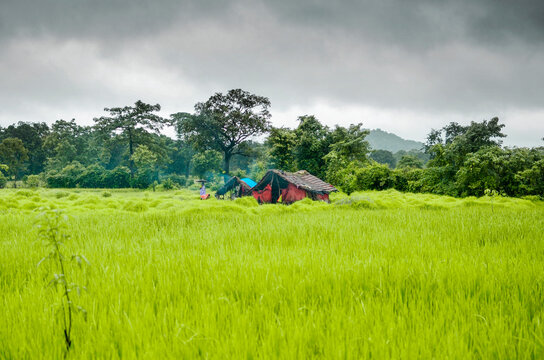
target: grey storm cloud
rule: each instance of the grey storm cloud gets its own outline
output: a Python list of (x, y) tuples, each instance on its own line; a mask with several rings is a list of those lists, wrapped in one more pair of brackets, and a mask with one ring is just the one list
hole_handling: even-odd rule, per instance
[(334, 104), (356, 104), (386, 109), (467, 114), (487, 112), (492, 117), (497, 109), (543, 110), (544, 78), (544, 2), (528, 0), (435, 1), (427, 0), (336, 1), (318, 0), (287, 1), (211, 0), (196, 1), (78, 0), (27, 1), (23, 0), (3, 0), (0, 5), (0, 44), (3, 50), (0, 67), (3, 84), (0, 89), (0, 121), (3, 125), (16, 112), (66, 106), (102, 109), (135, 98), (146, 98), (187, 108), (196, 101), (203, 100), (213, 92), (239, 87), (271, 97), (273, 107), (280, 109), (323, 101)]
[(513, 38), (541, 44), (544, 40), (544, 2), (537, 0), (482, 0), (478, 1), (464, 0), (437, 1), (431, 0), (402, 1), (398, 0), (360, 0), (344, 1), (310, 0), (294, 1), (284, 0), (260, 2), (256, 1), (223, 1), (219, 0), (183, 1), (168, 0), (154, 1), (128, 0), (52, 0), (48, 1), (4, 0), (1, 5), (0, 24), (3, 37), (17, 35), (39, 35), (47, 33), (66, 38), (83, 36), (103, 38), (107, 36), (119, 39), (141, 35), (154, 34), (179, 21), (197, 23), (203, 20), (227, 17), (236, 18), (238, 11), (243, 8), (254, 15), (256, 19), (271, 17), (281, 18), (281, 22), (332, 30), (341, 29), (378, 40), (409, 45), (441, 43), (446, 39), (468, 36), (483, 42), (497, 43)]

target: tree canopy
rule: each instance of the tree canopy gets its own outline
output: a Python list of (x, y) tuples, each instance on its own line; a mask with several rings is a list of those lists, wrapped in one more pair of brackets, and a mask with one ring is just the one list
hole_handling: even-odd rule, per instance
[(24, 162), (28, 159), (28, 150), (24, 147), (23, 143), (20, 139), (16, 138), (5, 138), (0, 144), (0, 160), (8, 167), (7, 172), (11, 175), (13, 179), (15, 185), (17, 179), (20, 172), (24, 166)]
[(223, 154), (223, 170), (229, 174), (231, 157), (237, 154), (244, 154), (247, 150), (244, 146), (250, 138), (266, 133), (269, 129), (270, 108), (270, 101), (266, 97), (255, 95), (240, 89), (232, 89), (225, 94), (216, 93), (205, 102), (196, 103), (194, 114), (184, 113), (171, 114), (172, 120), (176, 122), (178, 137), (189, 142), (198, 150), (217, 150)]
[(111, 116), (103, 116), (98, 118), (94, 118), (96, 128), (106, 133), (115, 133), (122, 137), (128, 145), (129, 159), (129, 167), (134, 174), (134, 163), (132, 159), (136, 145), (146, 145), (149, 140), (149, 130), (158, 134), (164, 126), (170, 124), (170, 121), (156, 114), (161, 108), (160, 104), (150, 105), (139, 100), (132, 106), (105, 108), (104, 111), (109, 112)]
[[(110, 114), (95, 119), (95, 126), (82, 126), (74, 120), (58, 120), (50, 125), (43, 123), (17, 123), (0, 129), (0, 188), (8, 183), (6, 176), (13, 180), (22, 179), (26, 186), (44, 183), (51, 187), (103, 187), (116, 188), (131, 187), (146, 188), (156, 183), (163, 183), (164, 187), (192, 185), (191, 176), (204, 177), (216, 186), (222, 171), (259, 180), (269, 168), (290, 171), (306, 170), (348, 193), (361, 190), (394, 188), (400, 191), (426, 192), (456, 196), (481, 196), (492, 191), (510, 196), (544, 196), (544, 146), (529, 148), (510, 148), (502, 146), (503, 126), (497, 118), (463, 125), (453, 122), (438, 130), (432, 130), (428, 135), (424, 153), (418, 150), (400, 150), (394, 153), (383, 150), (370, 150), (367, 131), (359, 124), (329, 128), (312, 115), (300, 115), (295, 129), (270, 127), (270, 103), (267, 98), (236, 89), (223, 94), (217, 93), (204, 102), (197, 103), (193, 114), (179, 112), (164, 120), (159, 114), (160, 104), (152, 105), (138, 101), (131, 106), (104, 109)], [(176, 125), (177, 139), (171, 138), (160, 132), (167, 125)]]

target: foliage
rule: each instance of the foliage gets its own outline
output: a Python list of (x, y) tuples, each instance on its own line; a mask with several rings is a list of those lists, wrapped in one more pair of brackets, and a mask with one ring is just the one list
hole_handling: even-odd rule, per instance
[(489, 148), (483, 148), (476, 152), (468, 154), (466, 159), (463, 165), (457, 174), (456, 186), (462, 191), (461, 195), (466, 196), (468, 195), (483, 196), (486, 189), (493, 189), (495, 190), (500, 188), (500, 179), (501, 169), (504, 164), (503, 157), (503, 153), (499, 147), (491, 147)]
[(294, 151), (297, 144), (297, 137), (293, 130), (283, 128), (276, 128), (272, 127), (265, 143), (270, 147), (270, 155), (272, 159), (272, 163), (275, 168), (286, 171), (296, 171), (296, 164), (294, 155)]
[(355, 173), (355, 187), (357, 191), (366, 190), (382, 190), (392, 188), (394, 184), (394, 178), (390, 169), (386, 165), (374, 163), (364, 167), (359, 168)]
[(175, 174), (171, 174), (167, 176), (164, 181), (171, 181), (174, 185), (176, 187), (185, 187), (187, 183), (187, 177), (185, 176)]
[(136, 175), (132, 182), (132, 187), (143, 188), (147, 188), (151, 184), (158, 178), (157, 169), (158, 156), (150, 150), (147, 146), (143, 145), (139, 145), (134, 152), (130, 159), (135, 165), (137, 170)]
[(325, 177), (326, 165), (324, 157), (328, 154), (331, 141), (330, 129), (320, 123), (314, 115), (305, 115), (298, 118), (299, 123), (298, 127), (294, 130), (297, 139), (297, 143), (294, 152), (297, 169), (301, 170), (305, 170), (321, 178)]
[(7, 178), (5, 177), (3, 172), (5, 172), (7, 173), (9, 168), (8, 166), (0, 163), (0, 189), (5, 187), (7, 183)]
[(127, 144), (129, 149), (129, 167), (134, 174), (134, 164), (132, 158), (136, 145), (149, 145), (149, 135), (148, 130), (157, 133), (166, 125), (170, 124), (169, 120), (163, 118), (156, 114), (161, 108), (159, 104), (151, 105), (138, 100), (133, 106), (118, 107), (112, 108), (105, 108), (104, 111), (109, 112), (111, 116), (104, 116), (94, 119), (97, 129), (105, 133), (111, 134), (118, 133)]
[(78, 125), (74, 119), (67, 121), (61, 119), (56, 121), (52, 126), (50, 131), (43, 141), (43, 146), (48, 155), (47, 168), (50, 169), (60, 170), (67, 165), (74, 161), (78, 161), (82, 164), (89, 164), (97, 162), (100, 157), (99, 151), (96, 142), (96, 135), (92, 132), (92, 128)]
[(521, 171), (516, 174), (516, 179), (520, 184), (520, 186), (523, 191), (522, 193), (532, 195), (538, 195), (544, 198), (544, 156), (543, 158), (535, 162), (533, 166), (525, 170)]
[(73, 188), (77, 186), (80, 182), (80, 178), (86, 170), (86, 169), (83, 165), (76, 161), (75, 161), (70, 164), (66, 166), (60, 171), (52, 170), (47, 173), (45, 178), (47, 183), (49, 187), (60, 188)]
[(369, 131), (362, 128), (362, 123), (357, 124), (350, 124), (348, 129), (337, 125), (331, 135), (332, 140), (329, 146), (330, 150), (328, 154), (333, 153), (337, 154), (339, 158), (347, 162), (352, 162), (365, 163), (369, 160), (367, 156), (370, 150), (369, 144), (365, 139), (369, 132)]
[(17, 124), (13, 124), (3, 129), (0, 128), (0, 142), (7, 138), (16, 138), (22, 141), (24, 148), (28, 150), (28, 158), (24, 161), (24, 165), (21, 171), (22, 175), (37, 174), (43, 171), (46, 159), (48, 155), (47, 150), (44, 146), (44, 139), (49, 135), (49, 128), (47, 124), (42, 122), (31, 123), (23, 122), (18, 122)]
[(164, 190), (172, 190), (177, 188), (177, 186), (175, 182), (170, 178), (166, 178), (161, 184)]
[(7, 182), (7, 178), (4, 176), (2, 172), (0, 172), (0, 189), (4, 188), (6, 186)]
[(426, 153), (419, 150), (410, 150), (408, 151), (402, 150), (399, 151), (393, 154), (393, 156), (396, 162), (397, 165), (403, 156), (408, 155), (416, 157), (423, 165), (426, 165), (430, 159), (430, 155)]
[(394, 157), (392, 152), (385, 150), (374, 150), (370, 153), (369, 158), (381, 164), (385, 164), (389, 166), (391, 169), (395, 168), (396, 164), (396, 160)]
[(183, 175), (186, 177), (190, 175), (191, 166), (191, 162), (192, 158), (195, 153), (194, 148), (188, 143), (179, 139), (178, 141), (172, 141), (169, 145), (167, 141), (169, 156), (169, 161), (166, 166), (166, 172), (169, 174), (176, 174)]
[(28, 150), (24, 147), (23, 143), (20, 139), (16, 138), (5, 138), (0, 144), (0, 160), (8, 167), (7, 171), (12, 177), (15, 185), (20, 173), (24, 166), (24, 162), (28, 159)]
[[(437, 156), (437, 145), (442, 145), (445, 149), (446, 161), (457, 168), (463, 163), (466, 155), (475, 152), (484, 147), (496, 146), (500, 146), (501, 141), (497, 140), (506, 136), (501, 132), (505, 125), (499, 123), (499, 119), (495, 117), (488, 121), (485, 120), (480, 123), (473, 122), (468, 126), (464, 127), (452, 122), (440, 131), (432, 130), (427, 139), (425, 149), (433, 158)], [(445, 133), (445, 138), (443, 141), (441, 133)]]
[(39, 175), (29, 175), (24, 182), (27, 187), (31, 188), (35, 188), (40, 187), (41, 183), (41, 179)]
[(107, 171), (101, 165), (97, 164), (93, 164), (86, 167), (84, 171), (80, 174), (77, 180), (77, 186), (85, 188), (99, 188), (106, 187), (104, 180), (105, 175)]
[(240, 89), (232, 89), (225, 94), (216, 93), (205, 102), (197, 103), (195, 107), (195, 114), (181, 113), (172, 114), (172, 120), (177, 123), (176, 127), (179, 138), (190, 143), (197, 149), (201, 151), (208, 150), (215, 150), (222, 153), (224, 162), (223, 169), (228, 175), (230, 168), (230, 159), (237, 154), (244, 154), (247, 150), (245, 146), (250, 137), (262, 134), (269, 130), (270, 102), (266, 97), (255, 95)]
[(104, 187), (109, 188), (130, 188), (130, 169), (124, 166), (118, 166), (112, 170), (108, 171), (104, 174), (103, 179)]
[[(197, 104), (194, 115), (179, 113), (172, 115), (172, 122), (156, 115), (161, 106), (144, 104), (141, 100), (133, 106), (107, 109), (110, 115), (95, 119), (96, 127), (79, 126), (75, 120), (58, 120), (49, 127), (44, 123), (19, 123), (0, 129), (1, 163), (7, 163), (6, 157), (16, 161), (1, 176), (0, 184), (6, 186), (7, 178), (23, 181), (27, 187), (28, 178), (36, 184), (37, 175), (48, 187), (113, 188), (137, 187), (142, 189), (170, 178), (176, 187), (185, 186), (191, 174), (210, 177), (219, 170), (216, 156), (206, 156), (205, 150), (219, 149), (225, 161), (225, 152), (214, 142), (218, 139), (229, 144), (237, 143), (228, 160), (230, 173), (259, 180), (268, 168), (276, 168), (288, 171), (305, 170), (349, 192), (364, 188), (382, 188), (377, 184), (384, 183), (387, 188), (391, 183), (389, 176), (369, 165), (371, 160), (396, 168), (391, 174), (394, 188), (403, 191), (443, 194), (454, 196), (481, 196), (486, 189), (490, 188), (508, 196), (544, 196), (542, 185), (542, 163), (544, 148), (510, 148), (501, 146), (503, 125), (496, 118), (467, 125), (452, 123), (428, 134), (424, 153), (417, 150), (400, 150), (393, 154), (383, 150), (375, 150), (369, 154), (368, 133), (360, 124), (333, 128), (322, 125), (314, 115), (299, 116), (296, 129), (272, 128), (264, 143), (251, 140), (250, 125), (261, 123), (260, 134), (269, 128), (269, 103), (267, 99), (239, 90), (232, 90), (226, 94), (215, 94), (207, 102)], [(174, 140), (159, 133), (162, 127), (176, 123), (179, 140)], [(395, 136), (381, 131), (373, 131), (390, 138)], [(381, 178), (378, 182), (369, 181), (372, 177)], [(235, 127), (241, 122), (245, 124), (241, 129)], [(230, 138), (221, 135), (221, 131), (229, 134)]]
[(337, 173), (353, 162), (352, 166), (361, 165), (368, 161), (367, 155), (370, 147), (365, 139), (369, 132), (363, 129), (361, 124), (351, 125), (347, 128), (337, 126), (332, 131), (327, 127), (322, 125), (314, 115), (305, 115), (298, 118), (299, 124), (297, 128), (293, 130), (283, 128), (273, 129), (266, 143), (269, 147), (272, 165), (278, 166), (283, 170), (293, 171), (303, 169), (314, 175), (332, 182), (339, 181), (344, 176)]
[(420, 169), (423, 167), (423, 163), (416, 157), (412, 155), (404, 155), (399, 161), (397, 165), (397, 168), (401, 169), (406, 168), (416, 168)]
[(89, 188), (126, 188), (130, 187), (130, 171), (127, 167), (119, 166), (112, 170), (105, 170), (102, 166), (95, 164), (85, 167), (76, 161), (65, 167), (60, 171), (52, 170), (45, 174), (45, 180), (48, 187), (55, 188), (72, 188), (76, 187)]
[(205, 150), (204, 152), (198, 153), (194, 155), (192, 159), (193, 169), (194, 174), (201, 178), (205, 178), (207, 174), (213, 173), (219, 171), (221, 167), (221, 163), (222, 155), (218, 151), (210, 150)]
[(417, 168), (410, 168), (406, 167), (404, 168), (396, 169), (392, 171), (392, 175), (394, 179), (394, 188), (400, 191), (413, 192), (420, 192), (419, 184), (426, 170), (421, 169)]
[(338, 172), (334, 182), (341, 188), (341, 190), (349, 194), (356, 191), (371, 190), (382, 190), (392, 188), (395, 184), (395, 178), (392, 172), (387, 165), (379, 164), (374, 162), (363, 166), (356, 162), (352, 162)]
[(250, 178), (255, 180), (258, 182), (266, 173), (268, 169), (267, 165), (264, 161), (260, 160), (261, 161), (255, 161), (250, 167), (249, 172), (249, 176)]
[(440, 130), (432, 130), (427, 139), (426, 150), (431, 156), (428, 166), (416, 187), (419, 191), (443, 194), (467, 196), (472, 195), (483, 196), (485, 189), (493, 189), (511, 196), (529, 195), (527, 186), (522, 185), (522, 174), (543, 158), (543, 152), (538, 149), (504, 149), (500, 147), (500, 139), (506, 136), (501, 132), (504, 125), (499, 123), (498, 118), (494, 118), (489, 121), (473, 122), (468, 126), (462, 126), (456, 123), (452, 123)]

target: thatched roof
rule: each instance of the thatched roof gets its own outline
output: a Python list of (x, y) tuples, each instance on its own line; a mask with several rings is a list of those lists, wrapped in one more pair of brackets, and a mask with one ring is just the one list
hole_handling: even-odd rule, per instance
[(327, 193), (339, 191), (335, 187), (304, 170), (298, 171), (294, 173), (277, 170), (269, 170), (257, 185), (251, 190), (261, 190), (272, 181), (275, 176), (283, 180), (288, 183), (291, 183), (297, 187), (310, 192), (329, 194)]

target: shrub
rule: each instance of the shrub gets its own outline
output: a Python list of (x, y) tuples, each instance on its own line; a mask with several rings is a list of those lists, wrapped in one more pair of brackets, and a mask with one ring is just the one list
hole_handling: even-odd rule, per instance
[(58, 173), (55, 169), (51, 171), (46, 174), (46, 182), (48, 187), (55, 188), (74, 188), (78, 183), (80, 176), (85, 172), (86, 168), (78, 162), (75, 161), (65, 167)]
[(418, 186), (416, 185), (423, 175), (424, 169), (406, 168), (402, 169), (396, 169), (392, 171), (392, 175), (394, 179), (394, 188), (400, 191), (414, 192), (418, 192)]
[(520, 184), (521, 189), (527, 194), (532, 195), (536, 195), (544, 197), (544, 158), (534, 163), (532, 167), (515, 175), (515, 177)]
[(419, 179), (414, 181), (410, 186), (409, 191), (414, 192), (432, 193), (442, 195), (457, 196), (458, 193), (454, 184), (448, 180), (448, 175), (451, 171), (450, 167), (445, 166), (443, 167), (430, 167), (421, 172)]
[(401, 169), (410, 168), (417, 168), (421, 169), (423, 166), (423, 162), (415, 156), (413, 155), (403, 155), (401, 159), (399, 161), (397, 165), (397, 168)]
[(6, 186), (7, 182), (7, 178), (0, 172), (0, 188), (4, 188)]
[(97, 164), (92, 164), (86, 168), (84, 172), (79, 176), (78, 181), (79, 186), (86, 188), (99, 188), (104, 187), (104, 175), (106, 171), (103, 167)]
[(163, 181), (161, 185), (164, 190), (171, 190), (176, 188), (176, 184), (174, 183), (172, 179), (168, 178), (167, 179)]
[(130, 187), (130, 171), (128, 167), (123, 166), (119, 166), (111, 170), (104, 172), (102, 180), (103, 186), (106, 188), (126, 188)]
[(393, 176), (391, 171), (387, 165), (385, 165), (374, 163), (374, 164), (357, 169), (355, 173), (354, 186), (356, 190), (382, 190), (392, 188), (395, 182), (394, 176)]
[(41, 184), (41, 180), (39, 175), (30, 175), (26, 178), (25, 183), (25, 185), (30, 188), (36, 188), (40, 186)]
[(498, 147), (492, 147), (488, 148), (483, 148), (476, 152), (468, 154), (462, 166), (456, 174), (456, 185), (462, 195), (467, 196), (471, 195), (478, 196), (483, 196), (486, 189), (493, 189), (500, 190), (500, 179), (502, 170), (505, 164), (504, 151)]
[(184, 176), (176, 174), (171, 174), (167, 176), (165, 181), (170, 180), (174, 183), (175, 187), (176, 185), (179, 187), (185, 187), (187, 184), (187, 178)]
[(132, 179), (130, 179), (129, 184), (130, 182), (130, 187), (134, 188), (145, 189), (149, 187), (153, 184), (152, 181), (151, 172), (143, 171), (136, 173)]
[(47, 187), (51, 188), (55, 188), (64, 187), (64, 182), (61, 178), (58, 171), (56, 170), (51, 170), (45, 174), (45, 179)]

